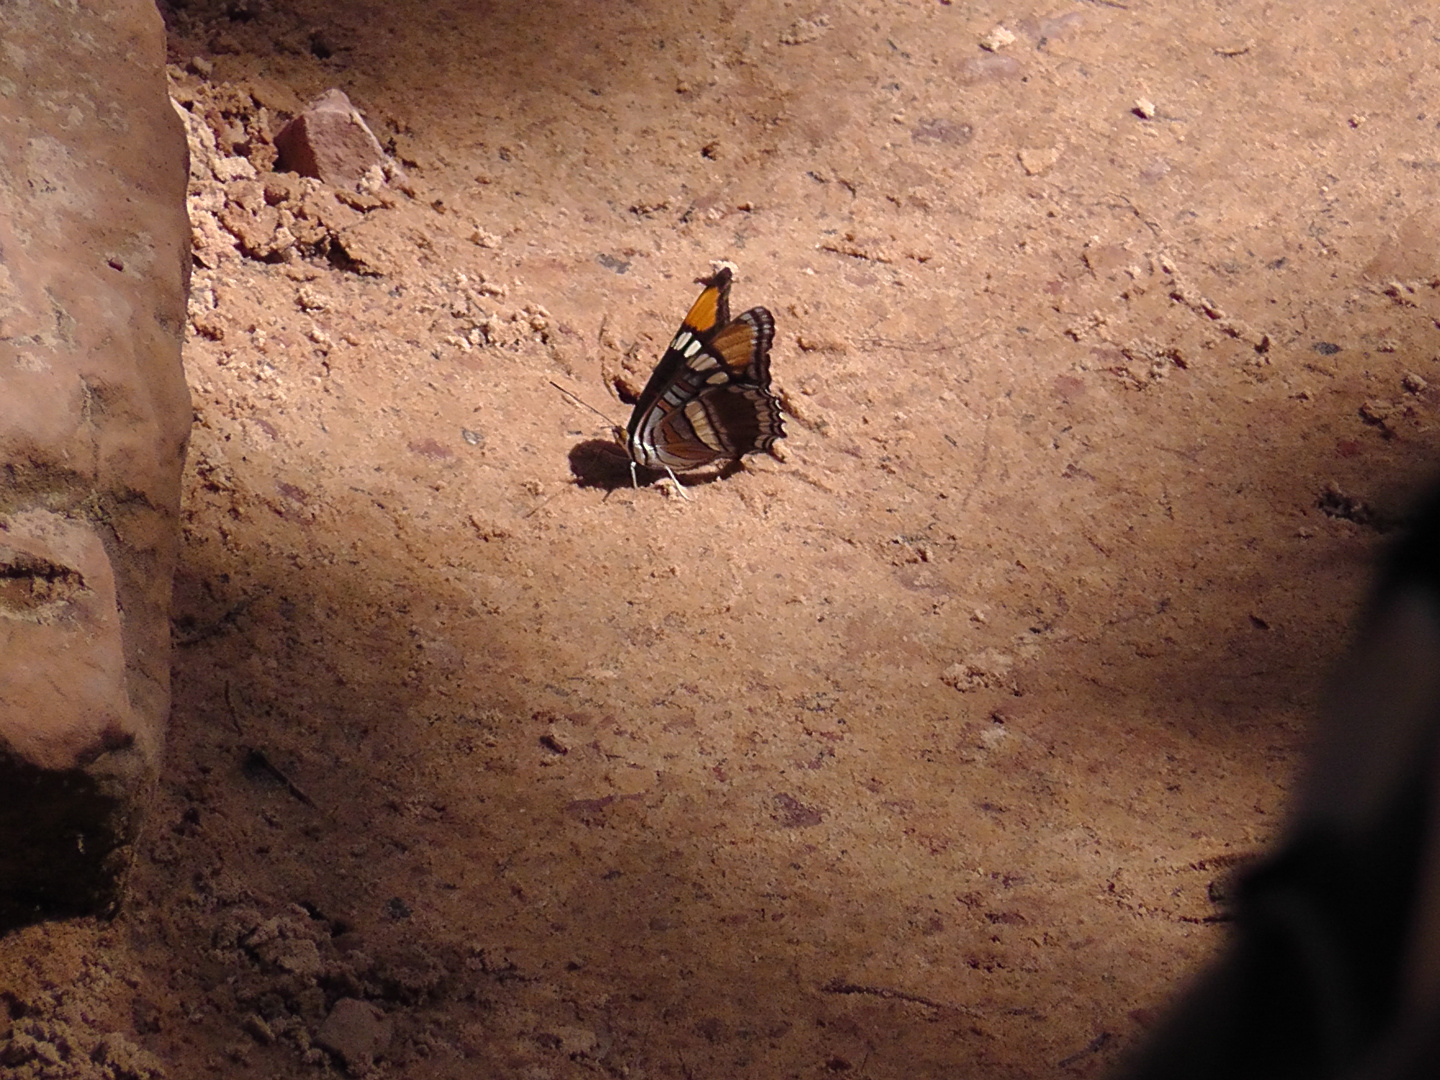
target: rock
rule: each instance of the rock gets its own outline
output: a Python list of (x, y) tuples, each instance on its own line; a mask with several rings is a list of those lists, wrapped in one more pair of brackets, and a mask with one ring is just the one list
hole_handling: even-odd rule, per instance
[(1368, 424), (1381, 427), (1387, 427), (1397, 411), (1397, 407), (1394, 403), (1383, 400), (1366, 400), (1358, 411), (1361, 418)]
[(5, 657), (5, 678), (0, 683), (0, 716), (8, 752), (44, 770), (64, 771), (77, 765), (96, 748), (118, 749), (133, 744), (137, 734), (136, 716), (125, 700), (125, 665), (114, 575), (101, 538), (92, 524), (46, 510), (31, 510), (0, 517), (0, 616), (0, 657)]
[(1017, 689), (1012, 673), (1015, 658), (993, 649), (983, 649), (947, 667), (941, 676), (942, 682), (963, 693), (979, 690), (1004, 690), (1014, 693)]
[(360, 114), (341, 90), (331, 88), (284, 126), (274, 139), (278, 155), (276, 171), (292, 171), (304, 176), (317, 178), (336, 187), (357, 189), (369, 170), (377, 166), (384, 168), (388, 163), (387, 156)]
[(98, 1036), (94, 1027), (86, 1024), (30, 1016), (18, 1020), (5, 1031), (0, 1031), (0, 1065), (7, 1068), (3, 1075), (15, 1078), (65, 1077), (125, 1080), (165, 1080), (167, 1074), (161, 1061), (115, 1032)]
[(259, 1043), (266, 1046), (275, 1040), (275, 1035), (273, 1029), (258, 1013), (250, 1012), (243, 1018), (241, 1026), (248, 1033)]
[(392, 223), (371, 217), (340, 231), (334, 236), (332, 249), (338, 257), (335, 262), (361, 275), (383, 276), (394, 271), (401, 258), (401, 253), (397, 249), (402, 242), (397, 237)]
[(362, 1075), (371, 1069), (376, 1058), (388, 1048), (393, 1032), (393, 1023), (378, 1006), (352, 997), (338, 1000), (316, 1036), (315, 1042), (338, 1057), (352, 1075)]
[(1060, 152), (1058, 148), (1050, 147), (1048, 148), (1023, 148), (1019, 150), (1018, 157), (1027, 176), (1041, 175), (1053, 167), (1059, 157)]
[(190, 403), (180, 362), (189, 272), (185, 187), (188, 167), (183, 129), (166, 97), (164, 27), (154, 3), (142, 0), (80, 8), (24, 4), (7, 9), (0, 83), (9, 87), (0, 123), (0, 339), (0, 929), (51, 914), (109, 912), (117, 905), (143, 802), (157, 775), (169, 705), (169, 602), (177, 548), (180, 477), (190, 422)]
[(445, 966), (425, 949), (417, 945), (407, 945), (379, 958), (375, 974), (385, 997), (389, 1000), (411, 1003), (422, 1001), (431, 996), (440, 988), (447, 973)]
[(800, 18), (779, 34), (778, 41), (785, 45), (798, 45), (810, 43), (818, 39), (830, 29), (830, 20), (828, 15), (820, 14), (810, 18)]
[(1015, 34), (1003, 25), (997, 25), (978, 42), (982, 48), (990, 52), (996, 52), (1013, 44), (1017, 39)]
[(577, 1026), (561, 1025), (551, 1025), (540, 1033), (544, 1038), (545, 1043), (553, 1045), (563, 1055), (570, 1058), (593, 1055), (601, 1040), (594, 1030)]
[[(247, 159), (221, 153), (217, 135), (206, 120), (229, 106), (219, 93), (203, 85), (177, 91), (189, 104), (175, 109), (185, 124), (190, 155), (190, 183), (187, 201), (195, 262), (212, 269), (240, 256), (272, 262), (285, 262), (301, 255), (325, 257), (338, 245), (337, 234), (363, 219), (364, 213), (388, 205), (394, 198), (364, 195), (349, 189), (335, 189), (315, 178), (288, 173), (258, 172)], [(217, 340), (224, 327), (203, 317), (197, 318), (191, 315), (196, 331)], [(236, 124), (248, 131), (259, 127), (265, 118), (257, 111), (236, 117)]]

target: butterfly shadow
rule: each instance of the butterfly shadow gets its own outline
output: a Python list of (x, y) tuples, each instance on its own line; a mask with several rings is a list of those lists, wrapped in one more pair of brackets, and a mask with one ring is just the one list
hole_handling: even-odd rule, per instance
[[(629, 488), (636, 480), (642, 488), (667, 475), (663, 472), (637, 465), (633, 481), (630, 457), (620, 445), (605, 440), (591, 439), (582, 442), (573, 447), (568, 455), (571, 473), (578, 488), (600, 488), (609, 493), (618, 488)], [(741, 462), (733, 461), (716, 468), (683, 474), (682, 485), (687, 488), (712, 483), (730, 476), (744, 468)]]

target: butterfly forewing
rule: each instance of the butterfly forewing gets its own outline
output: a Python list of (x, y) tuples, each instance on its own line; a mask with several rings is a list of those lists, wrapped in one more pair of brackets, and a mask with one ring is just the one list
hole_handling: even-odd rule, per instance
[(693, 349), (692, 357), (728, 318), (728, 294), (731, 282), (731, 270), (722, 267), (714, 276), (702, 282), (706, 287), (691, 307), (680, 329), (651, 375), (634, 408), (627, 428), (629, 443), (633, 447), (638, 428), (667, 385), (683, 370), (687, 362), (686, 352)]
[(687, 314), (682, 327), (702, 336), (709, 334), (729, 323), (729, 292), (732, 280), (732, 272), (727, 268), (722, 268), (710, 278), (697, 282), (706, 286)]

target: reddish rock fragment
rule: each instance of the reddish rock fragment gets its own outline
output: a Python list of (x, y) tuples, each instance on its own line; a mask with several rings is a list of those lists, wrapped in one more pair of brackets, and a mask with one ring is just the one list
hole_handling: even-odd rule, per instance
[(368, 1002), (353, 998), (341, 998), (336, 1004), (316, 1036), (316, 1043), (337, 1056), (352, 1075), (361, 1075), (370, 1071), (377, 1056), (381, 1055), (389, 1045), (393, 1031), (393, 1023), (380, 1008)]
[(367, 172), (376, 166), (384, 166), (388, 160), (379, 142), (344, 93), (337, 89), (330, 89), (284, 126), (274, 139), (278, 155), (276, 169), (319, 179), (335, 187), (356, 189)]
[(186, 142), (166, 92), (164, 26), (153, 2), (121, 0), (90, 6), (11, 5), (5, 15), (7, 94), (0, 131), (0, 405), (0, 930), (50, 916), (114, 913), (145, 804), (158, 772), (169, 705), (169, 604), (178, 540), (179, 487), (192, 411), (180, 361), (188, 285), (190, 226), (185, 214)]

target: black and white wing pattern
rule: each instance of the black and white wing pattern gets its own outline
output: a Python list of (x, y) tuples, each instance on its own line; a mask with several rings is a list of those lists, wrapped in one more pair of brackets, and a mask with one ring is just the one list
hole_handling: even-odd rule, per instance
[(769, 351), (774, 335), (774, 319), (764, 307), (750, 308), (732, 321), (729, 317), (730, 270), (724, 267), (710, 277), (696, 282), (705, 286), (644, 388), (628, 422), (626, 447), (633, 464), (656, 470), (689, 470), (767, 450), (785, 434), (779, 401), (770, 391)]

